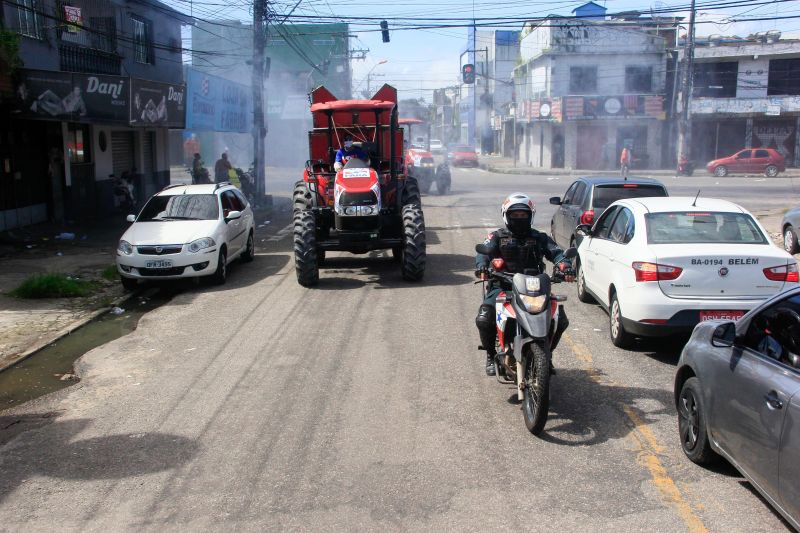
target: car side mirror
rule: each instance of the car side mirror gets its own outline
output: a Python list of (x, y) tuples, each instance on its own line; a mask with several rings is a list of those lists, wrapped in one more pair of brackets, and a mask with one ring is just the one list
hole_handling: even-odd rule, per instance
[(132, 214), (128, 214), (130, 215), (127, 215), (126, 220), (127, 222), (131, 223), (135, 222), (136, 218), (136, 215)]
[(478, 244), (476, 244), (475, 249), (477, 253), (485, 255), (491, 255), (491, 251), (488, 246), (482, 243)]
[(712, 335), (711, 344), (716, 347), (733, 347), (736, 341), (736, 330), (735, 323), (731, 321), (732, 322), (725, 322), (717, 327)]
[(562, 202), (560, 197), (556, 196), (549, 198), (549, 203), (553, 205), (558, 205), (558, 206), (562, 205)]
[(577, 249), (576, 247), (571, 247), (566, 250), (564, 254), (565, 258), (570, 259), (571, 259), (575, 258), (578, 254)]
[(587, 224), (581, 224), (576, 227), (575, 233), (582, 237), (592, 237), (592, 229), (591, 225)]
[(242, 214), (241, 211), (235, 210), (229, 212), (225, 219), (227, 221), (233, 220), (241, 218)]

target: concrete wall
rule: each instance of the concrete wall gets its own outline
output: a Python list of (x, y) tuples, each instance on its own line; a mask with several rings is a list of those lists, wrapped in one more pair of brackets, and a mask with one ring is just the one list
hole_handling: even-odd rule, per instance
[(758, 98), (767, 96), (767, 88), (769, 77), (769, 57), (760, 57), (757, 59), (750, 58), (739, 59), (736, 97), (741, 98)]
[(625, 86), (625, 77), (626, 67), (633, 66), (639, 66), (652, 67), (653, 71), (652, 94), (663, 94), (665, 79), (665, 63), (663, 54), (650, 54), (640, 53), (635, 55), (629, 54), (622, 55), (588, 54), (560, 56), (554, 58), (555, 67), (551, 69), (550, 96), (563, 96), (571, 94), (570, 89), (570, 68), (581, 66), (597, 66), (597, 90), (588, 94), (603, 95), (621, 95), (626, 93)]

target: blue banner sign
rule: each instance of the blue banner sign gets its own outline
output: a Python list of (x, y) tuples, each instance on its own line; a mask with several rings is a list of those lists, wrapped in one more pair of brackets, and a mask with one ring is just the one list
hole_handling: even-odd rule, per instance
[(252, 131), (252, 97), (250, 88), (245, 86), (219, 77), (188, 68), (187, 73), (187, 94), (186, 129), (197, 131), (236, 132), (246, 133)]

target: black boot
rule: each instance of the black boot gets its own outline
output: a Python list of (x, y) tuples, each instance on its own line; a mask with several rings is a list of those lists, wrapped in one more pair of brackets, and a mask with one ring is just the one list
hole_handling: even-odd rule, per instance
[(485, 371), (487, 376), (496, 376), (495, 354), (487, 352), (486, 361)]
[(489, 376), (496, 376), (496, 371), (494, 357), (496, 353), (495, 346), (496, 331), (494, 321), (494, 310), (492, 306), (483, 303), (480, 308), (476, 321), (482, 346), (481, 347), (487, 352), (486, 363), (486, 374)]

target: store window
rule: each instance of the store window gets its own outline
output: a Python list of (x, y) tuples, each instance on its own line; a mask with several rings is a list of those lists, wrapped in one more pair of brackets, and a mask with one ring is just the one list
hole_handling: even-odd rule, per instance
[(594, 94), (597, 90), (597, 67), (591, 66), (588, 67), (585, 66), (581, 67), (570, 67), (570, 94), (580, 95), (581, 94)]
[(17, 29), (20, 34), (24, 36), (39, 39), (43, 38), (43, 28), (41, 12), (41, 8), (36, 0), (19, 0), (16, 2), (18, 15), (17, 19), (18, 25)]
[(625, 92), (629, 94), (639, 94), (652, 92), (652, 83), (653, 71), (652, 67), (638, 66), (627, 66), (625, 74)]
[(738, 61), (731, 62), (707, 63), (694, 64), (693, 95), (699, 97), (736, 97), (738, 70)]
[(70, 164), (80, 164), (91, 162), (90, 151), (91, 138), (89, 134), (89, 126), (81, 124), (68, 124), (68, 133), (66, 141), (69, 160)]
[(133, 37), (134, 55), (136, 62), (148, 64), (153, 64), (153, 47), (152, 24), (149, 20), (133, 15), (131, 17), (133, 28)]

